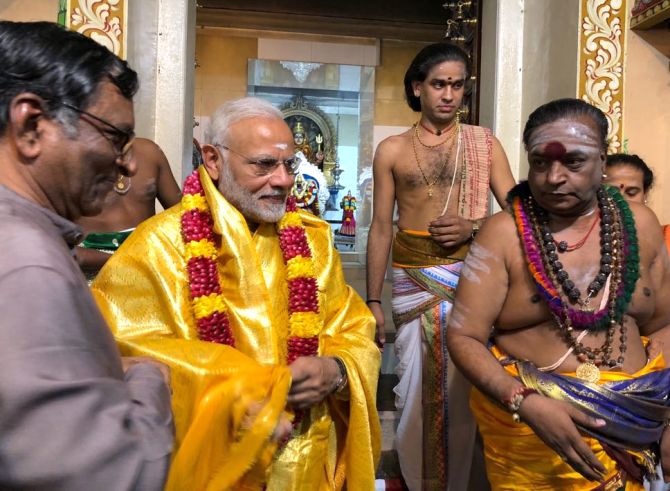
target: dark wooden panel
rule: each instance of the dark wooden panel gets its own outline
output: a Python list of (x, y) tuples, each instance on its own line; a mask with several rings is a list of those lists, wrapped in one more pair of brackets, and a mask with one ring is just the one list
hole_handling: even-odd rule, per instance
[(323, 17), (336, 17), (363, 20), (372, 20), (392, 22), (403, 22), (444, 25), (444, 10), (442, 6), (443, 1), (437, 0), (332, 0), (277, 0), (273, 1), (263, 0), (199, 0), (198, 5), (208, 9), (218, 9), (280, 14), (296, 14)]
[(342, 17), (332, 17), (290, 13), (279, 13), (243, 10), (203, 8), (198, 8), (196, 21), (198, 25), (204, 26), (305, 33), (309, 34), (365, 37), (382, 39), (427, 42), (436, 42), (442, 40), (444, 33), (444, 27), (440, 24), (430, 24), (417, 22), (401, 21), (372, 20)]

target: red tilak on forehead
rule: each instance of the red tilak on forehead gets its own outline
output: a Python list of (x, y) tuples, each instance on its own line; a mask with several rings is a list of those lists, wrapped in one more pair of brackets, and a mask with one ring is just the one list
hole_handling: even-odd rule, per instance
[(561, 160), (567, 151), (565, 147), (562, 143), (556, 141), (552, 141), (547, 144), (544, 149), (543, 154), (545, 157), (553, 161)]

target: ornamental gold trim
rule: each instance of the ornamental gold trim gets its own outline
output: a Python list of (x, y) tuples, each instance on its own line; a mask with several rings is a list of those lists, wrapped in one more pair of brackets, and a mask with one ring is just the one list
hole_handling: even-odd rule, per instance
[(608, 139), (610, 152), (622, 152), (623, 130), (622, 126), (624, 98), (623, 83), (624, 83), (623, 68), (625, 30), (627, 19), (626, 0), (582, 0), (580, 8), (580, 21), (578, 97), (592, 104), (602, 110), (608, 119), (609, 127)]
[[(630, 20), (630, 27), (633, 29), (647, 29), (656, 26), (670, 17), (670, 0), (664, 0), (658, 1), (652, 6), (644, 9), (638, 14), (635, 13), (639, 11), (637, 7), (642, 3), (641, 0), (636, 0), (632, 10), (632, 16)], [(654, 3), (652, 2), (643, 2), (646, 3)]]
[(106, 47), (115, 54), (124, 59), (126, 58), (127, 7), (127, 0), (68, 0), (67, 6), (66, 27), (87, 36)]

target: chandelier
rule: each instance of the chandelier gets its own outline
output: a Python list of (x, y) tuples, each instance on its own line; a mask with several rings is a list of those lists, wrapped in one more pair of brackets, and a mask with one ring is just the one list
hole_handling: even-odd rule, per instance
[(290, 71), (299, 83), (304, 83), (311, 72), (323, 65), (321, 63), (293, 62), (281, 61), (280, 63), (282, 67)]

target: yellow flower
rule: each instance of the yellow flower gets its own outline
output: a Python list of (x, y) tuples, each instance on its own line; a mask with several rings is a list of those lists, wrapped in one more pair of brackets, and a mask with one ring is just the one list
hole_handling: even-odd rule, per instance
[(282, 229), (289, 227), (295, 226), (302, 227), (302, 220), (298, 212), (286, 212), (282, 218), (279, 223), (279, 228)]
[(311, 258), (306, 258), (302, 256), (295, 256), (287, 262), (287, 279), (292, 280), (296, 278), (305, 277), (314, 277), (314, 270), (312, 260)]
[(186, 244), (186, 261), (187, 261), (194, 257), (206, 257), (210, 258), (215, 261), (217, 253), (215, 245), (210, 241), (206, 239), (202, 239), (199, 241), (191, 241)]
[(205, 198), (202, 194), (195, 194), (197, 195), (189, 194), (184, 194), (181, 201), (182, 207), (186, 210), (190, 210), (197, 209), (201, 211), (208, 211), (208, 207)]
[(319, 335), (321, 328), (321, 320), (319, 314), (312, 312), (295, 312), (289, 316), (289, 335), (304, 338), (310, 338)]
[(216, 312), (225, 312), (227, 309), (222, 296), (219, 294), (213, 293), (206, 296), (197, 297), (193, 299), (193, 305), (195, 317), (198, 319), (209, 316)]

